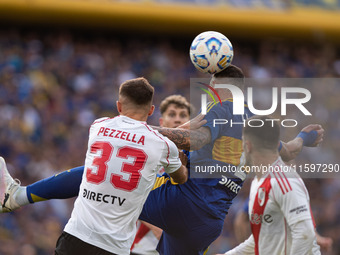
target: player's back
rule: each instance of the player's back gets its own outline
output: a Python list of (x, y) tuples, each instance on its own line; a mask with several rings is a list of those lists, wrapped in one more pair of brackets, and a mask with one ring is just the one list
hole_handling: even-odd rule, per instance
[(128, 254), (135, 234), (136, 222), (145, 201), (155, 181), (156, 173), (160, 166), (168, 164), (169, 150), (170, 141), (154, 131), (144, 123), (124, 116), (112, 118), (108, 118), (97, 120), (91, 125), (85, 164), (85, 168), (79, 194), (70, 220), (65, 228), (66, 232), (76, 236), (84, 241), (117, 254)]

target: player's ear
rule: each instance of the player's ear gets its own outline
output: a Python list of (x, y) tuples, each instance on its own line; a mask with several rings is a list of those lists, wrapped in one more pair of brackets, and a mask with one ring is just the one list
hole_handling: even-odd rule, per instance
[(161, 117), (160, 116), (159, 121), (160, 126), (163, 126), (163, 117)]
[(252, 145), (250, 141), (251, 140), (245, 140), (244, 143), (244, 149), (246, 153), (250, 153), (252, 150)]
[(120, 101), (116, 101), (116, 104), (118, 112), (121, 113), (122, 109), (122, 105)]
[(214, 86), (216, 83), (215, 79), (212, 75), (212, 77), (210, 81), (210, 86), (213, 87), (214, 87)]
[(151, 116), (153, 114), (155, 107), (156, 106), (152, 105), (149, 111), (148, 116)]

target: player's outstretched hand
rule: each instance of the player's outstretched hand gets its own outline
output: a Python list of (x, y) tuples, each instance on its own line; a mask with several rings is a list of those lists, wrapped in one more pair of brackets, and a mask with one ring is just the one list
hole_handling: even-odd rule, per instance
[(324, 135), (325, 130), (323, 129), (321, 125), (315, 124), (311, 124), (302, 129), (298, 137), (302, 138), (303, 142), (303, 145), (309, 147), (314, 147), (318, 146), (322, 143)]
[(329, 237), (325, 237), (320, 235), (321, 234), (316, 233), (316, 236), (317, 242), (321, 249), (327, 252), (331, 252), (332, 251), (333, 239)]
[(182, 165), (186, 166), (187, 164), (188, 159), (186, 154), (181, 151), (179, 151), (179, 157), (182, 163)]
[(283, 160), (287, 162), (288, 162), (293, 159), (300, 153), (304, 146), (309, 147), (314, 147), (318, 146), (322, 143), (324, 135), (324, 130), (321, 125), (315, 124), (311, 124), (303, 128), (296, 138), (286, 143), (282, 142), (282, 147), (280, 151), (280, 155)]
[(194, 118), (178, 127), (178, 128), (187, 129), (197, 129), (199, 128), (207, 122), (204, 118), (204, 115), (200, 114)]

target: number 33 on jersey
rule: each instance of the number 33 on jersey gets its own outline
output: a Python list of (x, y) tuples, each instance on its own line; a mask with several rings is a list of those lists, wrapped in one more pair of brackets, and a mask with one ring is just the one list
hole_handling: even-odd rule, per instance
[[(160, 167), (164, 167), (165, 172), (171, 173), (180, 168), (182, 164), (178, 156), (178, 150), (174, 143), (152, 129), (143, 122), (131, 119), (125, 116), (120, 116), (113, 118), (105, 118), (94, 121), (90, 129), (89, 140), (85, 163), (85, 169), (79, 193), (71, 218), (65, 228), (66, 232), (82, 237), (83, 242), (91, 238), (91, 243), (96, 242), (96, 246), (114, 251), (115, 240), (126, 240), (126, 252), (128, 253), (132, 243), (137, 220), (147, 196), (152, 188), (156, 177), (156, 173)], [(123, 254), (121, 244), (117, 244), (117, 254)]]

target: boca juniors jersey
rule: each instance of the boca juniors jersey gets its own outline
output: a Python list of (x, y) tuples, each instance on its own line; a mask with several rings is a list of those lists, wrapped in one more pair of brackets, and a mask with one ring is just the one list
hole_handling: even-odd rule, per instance
[(75, 203), (71, 217), (65, 228), (65, 231), (90, 244), (116, 254), (129, 254), (136, 230), (136, 222), (148, 195), (153, 186), (158, 171), (162, 166), (166, 173), (171, 173), (180, 168), (181, 162), (178, 157), (178, 150), (174, 143), (149, 127), (144, 123), (124, 116), (120, 116), (112, 119), (108, 118), (99, 119), (93, 123), (90, 129), (89, 139), (82, 182), (80, 188), (79, 195)]
[[(220, 103), (211, 103), (207, 108), (207, 113), (205, 117), (207, 122), (204, 126), (210, 129), (211, 135), (211, 142), (200, 149), (190, 153), (190, 170), (191, 174), (202, 166), (239, 166), (242, 154), (242, 136), (243, 124), (245, 120), (253, 115), (249, 110), (245, 103), (244, 115), (233, 115), (233, 103), (231, 98)], [(200, 176), (194, 176), (200, 178), (190, 178), (185, 184), (181, 185), (184, 195), (189, 196), (192, 201), (213, 216), (219, 218), (224, 219), (227, 212), (232, 203), (232, 201), (239, 191), (244, 181), (245, 176), (227, 175), (220, 174), (221, 178), (212, 178), (205, 173)], [(216, 120), (221, 120), (218, 122), (223, 124), (216, 124)]]

